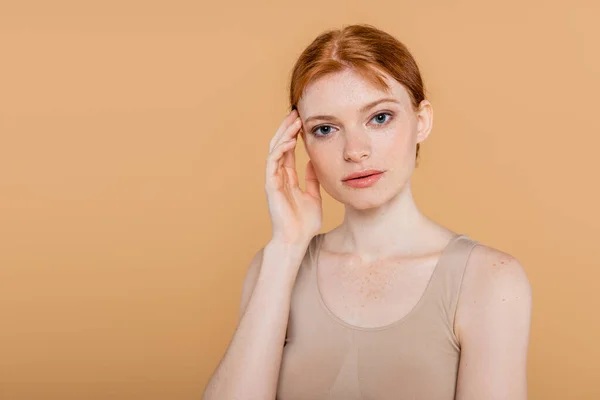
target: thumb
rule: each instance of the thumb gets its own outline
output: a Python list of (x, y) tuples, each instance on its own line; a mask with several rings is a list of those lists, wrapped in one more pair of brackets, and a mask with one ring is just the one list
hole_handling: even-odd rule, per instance
[(315, 172), (314, 167), (310, 159), (306, 167), (305, 181), (306, 183), (306, 192), (317, 199), (321, 199), (320, 188), (320, 184)]

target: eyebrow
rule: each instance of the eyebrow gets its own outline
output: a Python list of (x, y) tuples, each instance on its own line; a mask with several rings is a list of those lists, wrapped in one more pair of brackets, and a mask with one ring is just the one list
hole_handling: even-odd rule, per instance
[[(377, 105), (384, 102), (393, 102), (399, 104), (401, 103), (393, 98), (382, 98), (369, 103), (368, 103), (359, 109), (359, 113), (363, 113), (367, 111)], [(312, 116), (307, 118), (304, 122), (305, 124), (313, 120), (336, 120), (337, 118), (333, 116), (329, 115), (318, 115)]]

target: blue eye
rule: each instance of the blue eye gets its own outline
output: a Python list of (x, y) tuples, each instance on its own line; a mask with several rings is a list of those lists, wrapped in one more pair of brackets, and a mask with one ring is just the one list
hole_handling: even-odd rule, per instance
[[(322, 125), (318, 127), (317, 127), (312, 130), (312, 133), (316, 135), (317, 136), (327, 136), (327, 134), (331, 132), (330, 130), (332, 127), (328, 125)], [(321, 131), (321, 133), (326, 133), (324, 134), (317, 134), (318, 131), (322, 129), (323, 128), (325, 128), (329, 131), (325, 132)]]
[(377, 117), (386, 116), (386, 115), (390, 117), (392, 116), (392, 114), (385, 112), (384, 113), (380, 113), (375, 116), (372, 120), (376, 120), (383, 123), (377, 125), (382, 125), (388, 122), (389, 120), (390, 119), (383, 118), (383, 122), (380, 118)]

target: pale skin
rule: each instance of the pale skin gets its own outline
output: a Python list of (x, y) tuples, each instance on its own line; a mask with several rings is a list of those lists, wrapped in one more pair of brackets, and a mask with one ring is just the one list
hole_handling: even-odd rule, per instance
[[(376, 88), (353, 71), (347, 70), (325, 76), (311, 83), (303, 93), (297, 108), (286, 117), (271, 142), (271, 152), (280, 143), (285, 151), (279, 163), (289, 180), (296, 184), (294, 150), (296, 141), (286, 142), (301, 136), (310, 161), (307, 167), (307, 190), (297, 203), (314, 217), (300, 229), (278, 233), (274, 237), (291, 239), (285, 246), (260, 250), (251, 262), (245, 279), (240, 310), (240, 321), (251, 318), (248, 310), (266, 300), (267, 284), (264, 260), (276, 258), (275, 253), (298, 264), (309, 239), (319, 227), (319, 185), (345, 207), (344, 220), (339, 226), (325, 234), (319, 258), (318, 283), (324, 300), (337, 317), (353, 325), (367, 327), (386, 325), (406, 315), (419, 300), (442, 250), (455, 233), (425, 216), (417, 207), (412, 196), (410, 180), (415, 167), (416, 144), (426, 140), (432, 131), (433, 111), (431, 103), (425, 99), (415, 108), (405, 87), (388, 76), (389, 93)], [(456, 400), (527, 400), (526, 370), (531, 311), (531, 288), (523, 268), (513, 256), (479, 243), (468, 258), (453, 328), (461, 349)], [(350, 173), (372, 168), (385, 171), (378, 183), (370, 188), (357, 189), (346, 186), (340, 180)], [(247, 393), (250, 389), (266, 398), (274, 398), (278, 371), (273, 371), (263, 382), (240, 383), (234, 378), (237, 392)], [(277, 308), (277, 324), (257, 333), (266, 322), (254, 320), (254, 336), (244, 331), (253, 343), (268, 329), (278, 332), (277, 343), (283, 343), (288, 312)], [(245, 354), (242, 343), (239, 350), (228, 349), (232, 367), (246, 361), (249, 368), (258, 366), (260, 361)], [(306, 231), (306, 239), (295, 242), (291, 232)], [(270, 358), (278, 369), (281, 356), (280, 350)], [(286, 287), (291, 291), (295, 275), (291, 272)], [(373, 104), (384, 97), (393, 100)], [(258, 282), (263, 288), (255, 292)]]

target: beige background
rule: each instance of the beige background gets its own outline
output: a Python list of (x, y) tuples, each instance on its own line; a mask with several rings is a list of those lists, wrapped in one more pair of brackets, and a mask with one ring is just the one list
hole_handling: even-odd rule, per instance
[[(371, 23), (393, 34), (408, 46), (420, 65), (435, 112), (433, 133), (422, 147), (422, 159), (413, 179), (416, 202), (426, 214), (456, 231), (517, 256), (526, 269), (535, 294), (529, 364), (530, 399), (600, 399), (600, 343), (598, 244), (600, 225), (598, 94), (600, 90), (600, 7), (596, 1), (521, 1), (489, 2), (475, 0), (453, 1), (290, 2), (114, 1), (107, 2), (3, 0), (0, 4), (0, 394), (2, 400), (74, 399), (197, 399), (234, 333), (243, 276), (251, 255), (271, 237), (264, 192), (264, 164), (270, 139), (287, 110), (287, 83), (294, 60), (306, 45), (322, 30), (352, 23)], [(343, 209), (325, 194), (325, 232), (341, 222)], [(304, 165), (307, 157), (300, 145), (298, 165)]]

